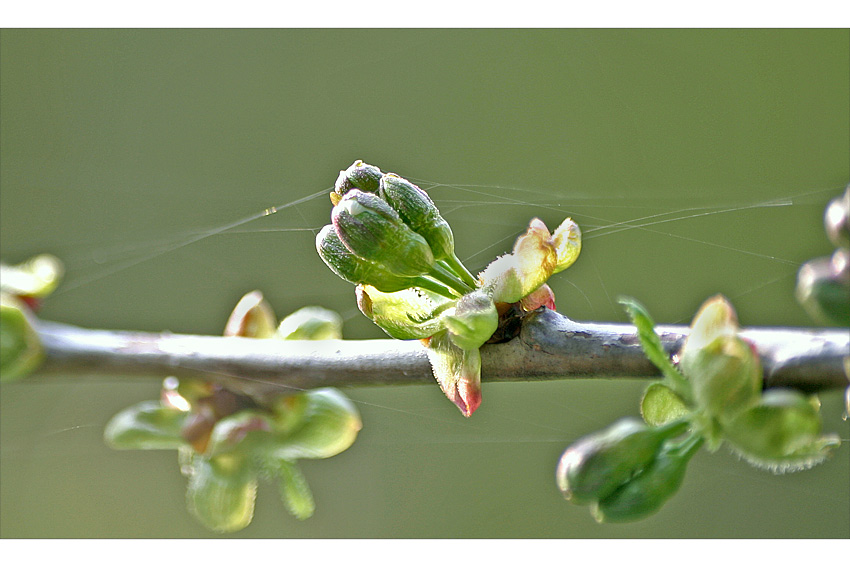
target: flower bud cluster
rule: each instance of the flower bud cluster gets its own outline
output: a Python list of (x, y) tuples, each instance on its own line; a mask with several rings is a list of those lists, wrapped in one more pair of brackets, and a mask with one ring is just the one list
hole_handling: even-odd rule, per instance
[[(296, 463), (300, 459), (322, 459), (341, 453), (353, 443), (361, 426), (359, 414), (353, 404), (338, 390), (327, 388), (259, 400), (219, 385), (197, 380), (185, 380), (169, 377), (164, 381), (160, 400), (140, 403), (124, 410), (111, 419), (104, 434), (109, 445), (121, 449), (178, 449), (182, 473), (188, 477), (187, 502), (189, 510), (203, 524), (214, 531), (229, 532), (245, 528), (252, 520), (259, 477), (277, 477), (283, 502), (293, 515), (300, 519), (308, 518), (314, 511), (312, 494)], [(317, 307), (307, 307), (293, 313), (278, 324), (270, 307), (256, 290), (244, 296), (232, 313), (225, 330), (225, 336), (295, 340), (340, 338), (341, 320), (337, 314)]]
[(732, 307), (724, 297), (718, 296), (707, 301), (694, 319), (689, 336), (679, 354), (681, 370), (692, 386), (692, 399), (686, 400), (694, 412), (693, 420), (707, 440), (709, 449), (716, 449), (724, 440), (736, 452), (752, 464), (778, 472), (787, 472), (809, 468), (826, 459), (840, 441), (836, 435), (822, 435), (822, 424), (817, 397), (790, 390), (774, 389), (762, 392), (763, 382), (761, 365), (755, 347), (738, 336), (737, 319)]
[(420, 339), (427, 345), (435, 377), (443, 390), (465, 416), (471, 415), (480, 403), (480, 347), (491, 338), (500, 325), (499, 305), (513, 304), (521, 314), (544, 306), (554, 309), (554, 295), (545, 282), (550, 276), (573, 264), (580, 251), (580, 232), (577, 225), (568, 218), (552, 235), (540, 219), (533, 219), (527, 232), (518, 239), (513, 252), (496, 260), (476, 278), (457, 258), (452, 230), (426, 192), (406, 179), (358, 160), (339, 174), (330, 197), (334, 206), (331, 215), (332, 222), (319, 232), (316, 242), (318, 254), (335, 274), (356, 285), (357, 304), (362, 312), (392, 337), (400, 339)]
[[(591, 514), (600, 522), (634, 521), (656, 512), (680, 488), (689, 460), (704, 443), (714, 452), (724, 442), (750, 463), (777, 472), (788, 472), (808, 468), (824, 460), (839, 443), (837, 435), (823, 435), (818, 400), (793, 390), (773, 389), (762, 392), (762, 368), (754, 347), (738, 335), (738, 322), (733, 308), (723, 296), (717, 296), (705, 301), (694, 319), (682, 349), (671, 361), (654, 329), (654, 322), (641, 304), (630, 298), (621, 299), (636, 327), (638, 337), (646, 355), (662, 372), (664, 379), (647, 386), (641, 404), (642, 421), (625, 419), (600, 432), (585, 437), (568, 448), (560, 460), (556, 475), (559, 488), (567, 499), (577, 504), (591, 504)], [(687, 430), (688, 434), (684, 440), (675, 440)]]

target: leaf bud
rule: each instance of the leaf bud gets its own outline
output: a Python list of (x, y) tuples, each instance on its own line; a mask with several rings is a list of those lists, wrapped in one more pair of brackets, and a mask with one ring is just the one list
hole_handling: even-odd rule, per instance
[(579, 505), (606, 498), (630, 478), (653, 462), (664, 441), (687, 430), (687, 423), (678, 422), (659, 427), (651, 427), (635, 418), (623, 418), (605, 429), (586, 436), (567, 448), (559, 460), (556, 475), (557, 484), (566, 499)]
[(757, 402), (762, 386), (762, 368), (754, 347), (740, 338), (728, 336), (721, 336), (699, 350), (693, 360), (688, 377), (690, 381), (696, 406), (707, 411), (709, 415), (725, 421)]
[(450, 227), (440, 214), (437, 208), (427, 193), (412, 183), (392, 173), (388, 173), (381, 178), (379, 194), (398, 214), (404, 223), (414, 231), (422, 236), (429, 245), (436, 260), (447, 259), (454, 255), (454, 238)]
[(276, 336), (284, 340), (319, 340), (342, 339), (342, 319), (336, 312), (317, 306), (307, 306), (296, 311), (284, 318), (277, 329)]
[(224, 336), (236, 336), (254, 338), (268, 338), (274, 335), (276, 324), (276, 318), (272, 309), (268, 302), (263, 297), (261, 291), (255, 290), (244, 295), (237, 304), (227, 321), (224, 332)]
[(18, 297), (27, 298), (42, 298), (50, 294), (58, 285), (64, 272), (63, 266), (60, 260), (49, 254), (40, 254), (20, 264), (10, 266), (0, 263), (0, 290)]
[(332, 220), (336, 233), (346, 248), (359, 257), (379, 264), (388, 271), (399, 276), (413, 277), (428, 273), (434, 264), (433, 253), (424, 238), (407, 227), (401, 220), (397, 213), (378, 196), (355, 189), (349, 192), (332, 210)]
[(736, 315), (730, 303), (722, 295), (706, 300), (693, 320), (689, 334), (679, 355), (681, 368), (690, 383), (695, 404), (700, 409), (706, 410), (710, 416), (722, 420), (729, 419), (757, 401), (762, 385), (762, 368), (754, 347), (737, 336), (738, 324)]
[(415, 283), (412, 278), (400, 276), (391, 273), (382, 266), (359, 257), (354, 254), (342, 243), (334, 229), (333, 225), (326, 225), (317, 235), (316, 244), (318, 253), (327, 266), (339, 277), (354, 284), (368, 284), (384, 292), (393, 292), (412, 287)]
[(556, 234), (552, 235), (541, 219), (533, 218), (529, 224), (527, 231), (517, 239), (512, 253), (500, 257), (493, 261), (478, 277), (482, 287), (486, 289), (496, 303), (515, 303), (532, 293), (545, 283), (551, 275), (568, 267), (576, 260), (581, 248), (581, 236), (577, 225), (568, 218), (556, 230)]
[(579, 227), (572, 219), (567, 218), (558, 227), (554, 232), (552, 236), (552, 240), (556, 254), (556, 264), (553, 273), (557, 273), (571, 266), (579, 256), (581, 249), (581, 232)]
[(731, 304), (721, 295), (716, 295), (703, 303), (693, 320), (689, 332), (679, 356), (681, 366), (684, 373), (688, 375), (691, 370), (693, 360), (700, 350), (720, 336), (736, 336), (738, 328), (737, 316)]
[(478, 349), (491, 337), (498, 327), (499, 317), (494, 303), (490, 296), (480, 290), (476, 290), (465, 295), (458, 300), (454, 308), (447, 310), (443, 316), (443, 320), (448, 331), (451, 341), (460, 348), (465, 350)]
[(38, 334), (33, 325), (31, 312), (24, 302), (12, 295), (4, 292), (0, 292), (0, 382), (10, 382), (24, 378), (40, 366), (45, 356), (43, 347)]

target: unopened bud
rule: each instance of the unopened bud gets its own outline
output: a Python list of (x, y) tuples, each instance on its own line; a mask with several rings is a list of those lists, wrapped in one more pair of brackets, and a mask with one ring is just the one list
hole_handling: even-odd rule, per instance
[(300, 309), (285, 317), (281, 322), (276, 333), (277, 337), (286, 340), (317, 340), (342, 339), (342, 319), (336, 312), (317, 306), (309, 306)]
[(477, 290), (465, 295), (458, 300), (454, 308), (447, 311), (443, 318), (451, 340), (455, 345), (465, 350), (478, 349), (491, 337), (498, 327), (499, 317), (493, 300), (484, 292)]
[(224, 336), (236, 336), (252, 338), (268, 338), (274, 335), (277, 322), (273, 310), (260, 291), (256, 290), (243, 296), (237, 304), (227, 321), (224, 332)]
[(55, 257), (49, 254), (40, 254), (20, 264), (10, 266), (0, 263), (0, 291), (23, 298), (42, 298), (50, 294), (59, 283), (64, 272), (63, 264)]
[(687, 430), (687, 424), (681, 422), (659, 427), (651, 427), (634, 418), (623, 418), (605, 429), (582, 438), (568, 448), (561, 457), (556, 472), (556, 481), (565, 498), (577, 504), (582, 504), (606, 498), (630, 478), (650, 464), (655, 459), (660, 447), (668, 439)]
[(351, 189), (359, 189), (366, 192), (376, 193), (379, 189), (379, 185), (382, 174), (379, 168), (366, 164), (361, 160), (357, 160), (348, 168), (340, 173), (335, 183), (334, 190), (331, 194), (331, 201), (335, 206)]
[(842, 196), (831, 201), (826, 208), (824, 218), (825, 229), (830, 240), (835, 246), (846, 250), (850, 248), (850, 186), (848, 186)]
[(678, 491), (684, 478), (689, 460), (701, 444), (701, 440), (695, 438), (686, 442), (685, 449), (664, 447), (650, 464), (628, 480), (613, 493), (593, 504), (590, 512), (599, 523), (628, 522), (638, 520), (654, 513)]
[(699, 350), (694, 357), (686, 375), (693, 387), (694, 400), (698, 408), (706, 410), (709, 414), (722, 420), (727, 420), (757, 402), (762, 386), (762, 367), (753, 346), (740, 338), (727, 336), (721, 336)]
[(805, 263), (801, 268), (798, 274), (796, 293), (797, 299), (811, 317), (820, 322), (845, 326), (850, 325), (850, 251), (840, 248), (835, 251), (831, 258), (818, 258)]
[(333, 225), (339, 238), (350, 251), (361, 258), (380, 264), (390, 272), (400, 276), (418, 276), (428, 272), (434, 264), (434, 257), (430, 248), (424, 238), (406, 226), (395, 211), (378, 196), (355, 189), (349, 192), (334, 208), (332, 212)]
[(369, 284), (384, 292), (394, 292), (414, 286), (412, 278), (395, 275), (380, 265), (357, 256), (344, 245), (337, 235), (333, 225), (326, 225), (317, 235), (316, 244), (318, 253), (328, 267), (341, 278), (355, 284)]
[(383, 176), (380, 183), (380, 195), (399, 215), (403, 222), (415, 232), (421, 235), (428, 243), (436, 260), (450, 258), (454, 253), (454, 238), (450, 227), (440, 214), (430, 197), (422, 189), (405, 179), (390, 173)]
[(21, 379), (33, 372), (41, 364), (45, 357), (44, 350), (38, 335), (34, 328), (31, 313), (27, 306), (21, 301), (10, 294), (0, 292), (0, 382), (9, 382)]
[(738, 322), (733, 306), (721, 295), (717, 295), (705, 301), (692, 321), (689, 332), (679, 356), (682, 369), (687, 375), (690, 371), (693, 359), (700, 350), (720, 336), (736, 336), (738, 328)]
[(557, 273), (567, 268), (573, 264), (579, 255), (581, 250), (581, 232), (579, 226), (571, 219), (567, 217), (552, 234), (552, 239), (556, 254), (556, 264), (553, 273)]
[(567, 218), (556, 231), (556, 235), (550, 234), (548, 229), (541, 219), (533, 218), (529, 224), (527, 231), (517, 239), (512, 253), (497, 258), (478, 276), (481, 284), (496, 302), (514, 303), (538, 289), (553, 274), (564, 269), (572, 264), (578, 256), (581, 248), (581, 236), (577, 225)]

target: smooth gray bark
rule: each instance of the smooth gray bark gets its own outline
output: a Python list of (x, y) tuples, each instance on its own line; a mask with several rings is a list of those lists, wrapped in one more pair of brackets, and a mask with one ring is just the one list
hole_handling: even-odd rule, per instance
[[(197, 377), (216, 380), (257, 397), (289, 388), (305, 388), (430, 383), (434, 381), (425, 348), (417, 341), (377, 340), (292, 341), (87, 329), (40, 320), (36, 325), (48, 357), (39, 375), (79, 374), (109, 376), (118, 379), (131, 375)], [(506, 343), (485, 345), (482, 349), (482, 378), (483, 382), (545, 380), (572, 378), (656, 378), (659, 372), (644, 356), (632, 325), (575, 322), (555, 312), (544, 310), (525, 317), (519, 336)], [(850, 355), (850, 333), (845, 329), (777, 328), (747, 328), (740, 333), (756, 345), (764, 365), (766, 387), (787, 386), (810, 392), (848, 386), (844, 359)], [(677, 352), (689, 329), (684, 326), (657, 326), (657, 330), (668, 353)]]

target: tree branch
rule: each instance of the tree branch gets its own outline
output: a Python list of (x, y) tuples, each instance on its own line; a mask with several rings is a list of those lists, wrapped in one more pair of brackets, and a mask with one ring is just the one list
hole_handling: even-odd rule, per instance
[[(425, 348), (417, 341), (377, 340), (291, 341), (87, 329), (40, 320), (35, 323), (47, 356), (40, 375), (102, 375), (117, 378), (129, 375), (199, 377), (215, 380), (259, 398), (286, 388), (305, 389), (330, 386), (426, 384), (434, 381)], [(660, 373), (644, 356), (632, 325), (575, 322), (559, 314), (545, 309), (525, 317), (519, 335), (509, 342), (482, 347), (483, 381), (519, 381), (573, 378), (656, 378)], [(843, 329), (770, 328), (743, 328), (741, 335), (756, 344), (764, 366), (766, 387), (785, 386), (811, 392), (848, 386), (844, 358), (850, 356), (850, 335)], [(689, 329), (683, 326), (660, 326), (656, 328), (668, 353), (678, 352)]]

